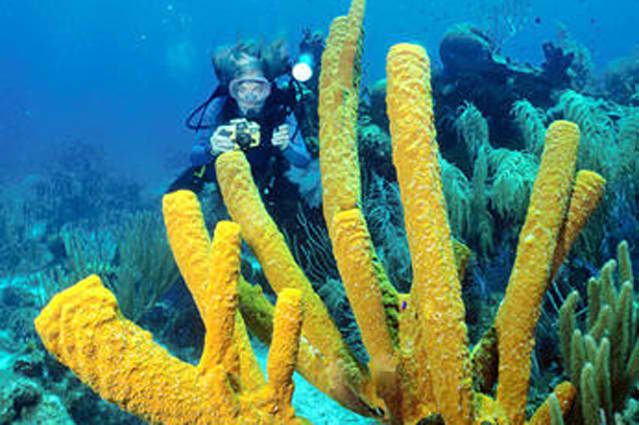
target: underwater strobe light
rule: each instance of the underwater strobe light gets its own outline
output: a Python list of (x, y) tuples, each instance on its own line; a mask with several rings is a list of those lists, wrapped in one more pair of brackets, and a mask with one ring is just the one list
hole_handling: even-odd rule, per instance
[(313, 75), (314, 64), (314, 60), (312, 54), (308, 53), (302, 53), (295, 64), (292, 69), (292, 75), (297, 81), (304, 82), (308, 81)]

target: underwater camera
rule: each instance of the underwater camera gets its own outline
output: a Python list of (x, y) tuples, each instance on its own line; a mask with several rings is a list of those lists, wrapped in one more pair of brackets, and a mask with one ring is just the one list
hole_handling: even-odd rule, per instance
[(251, 122), (244, 118), (240, 118), (236, 119), (232, 119), (228, 125), (221, 127), (220, 134), (230, 138), (234, 143), (236, 150), (241, 150), (245, 151), (252, 148), (259, 146), (260, 142), (260, 128), (259, 124), (255, 122)]

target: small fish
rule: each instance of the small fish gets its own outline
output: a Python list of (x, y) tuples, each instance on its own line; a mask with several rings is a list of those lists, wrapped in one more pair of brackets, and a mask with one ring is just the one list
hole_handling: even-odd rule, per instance
[(539, 24), (541, 23), (541, 19), (540, 17), (536, 17), (534, 20), (535, 24)]

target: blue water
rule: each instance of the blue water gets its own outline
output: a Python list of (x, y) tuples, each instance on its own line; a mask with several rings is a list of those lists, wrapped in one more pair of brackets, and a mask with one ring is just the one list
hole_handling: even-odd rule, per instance
[[(39, 150), (33, 149), (65, 137), (78, 138), (103, 146), (112, 153), (125, 170), (150, 184), (165, 177), (158, 167), (160, 152), (170, 146), (190, 146), (192, 138), (181, 123), (189, 111), (207, 96), (215, 83), (209, 55), (218, 44), (234, 42), (239, 36), (271, 39), (274, 34), (287, 34), (293, 54), (302, 28), (320, 29), (326, 34), (332, 18), (347, 11), (347, 2), (307, 0), (282, 2), (240, 0), (236, 2), (198, 1), (161, 2), (144, 0), (132, 2), (119, 0), (104, 2), (5, 0), (0, 7), (0, 94), (0, 137), (2, 141), (0, 160), (3, 167), (24, 166)], [(504, 52), (521, 62), (541, 63), (541, 41), (556, 39), (559, 24), (563, 24), (578, 40), (589, 48), (598, 71), (602, 71), (610, 59), (630, 53), (637, 40), (634, 23), (639, 19), (639, 4), (633, 0), (617, 2), (611, 8), (609, 2), (573, 0), (559, 3), (552, 1), (510, 1), (514, 4), (533, 3), (515, 17), (525, 22), (520, 31), (504, 43)], [(468, 21), (489, 28), (495, 10), (502, 10), (497, 1), (441, 1), (370, 1), (366, 11), (365, 78), (371, 82), (383, 76), (386, 51), (393, 43), (405, 41), (418, 42), (427, 47), (433, 60), (437, 61), (437, 46), (446, 28), (455, 22)]]
[[(76, 218), (90, 222), (97, 210), (107, 215), (136, 206), (158, 210), (160, 196), (179, 171), (187, 167), (194, 136), (183, 124), (187, 115), (211, 93), (217, 83), (211, 64), (211, 53), (219, 46), (252, 37), (268, 43), (278, 36), (285, 36), (293, 59), (297, 54), (297, 45), (304, 29), (319, 30), (326, 36), (333, 17), (347, 13), (349, 2), (336, 0), (262, 1), (253, 0), (175, 1), (129, 0), (89, 1), (67, 0), (0, 0), (0, 220), (10, 217), (2, 212), (16, 211), (16, 221), (0, 221), (0, 232), (13, 225), (23, 239), (20, 247), (36, 248), (37, 256), (10, 260), (0, 258), (0, 320), (0, 352), (0, 381), (4, 381), (17, 358), (25, 353), (44, 361), (32, 351), (34, 332), (31, 321), (46, 297), (30, 277), (64, 262), (64, 250), (58, 230)], [(541, 47), (544, 42), (571, 39), (589, 51), (594, 78), (601, 78), (618, 58), (632, 56), (639, 62), (639, 1), (539, 0), (426, 0), (369, 1), (366, 8), (362, 87), (369, 87), (385, 76), (385, 60), (389, 47), (398, 42), (417, 43), (427, 47), (434, 69), (441, 69), (438, 47), (448, 27), (467, 21), (496, 37), (500, 55), (519, 63), (540, 67), (544, 59)], [(612, 257), (618, 240), (639, 235), (637, 192), (619, 182), (619, 197), (605, 208), (610, 224), (602, 231), (600, 260)], [(481, 285), (480, 298), (503, 290), (514, 254), (515, 238), (498, 240), (501, 233), (496, 231), (493, 262), (473, 266), (474, 284)], [(328, 402), (300, 379), (295, 406), (305, 415), (317, 414), (315, 424), (333, 424), (338, 416), (343, 423), (368, 423)], [(96, 177), (104, 205), (75, 194), (74, 177), (91, 181), (91, 174), (110, 177), (108, 182)], [(573, 261), (582, 282), (602, 266), (590, 257)], [(88, 416), (117, 415), (96, 399), (82, 399)], [(37, 188), (53, 188), (66, 196), (59, 214), (52, 214), (55, 192), (38, 193)], [(121, 205), (110, 196), (127, 186), (140, 192)], [(148, 322), (157, 325), (171, 309), (188, 312), (189, 307), (176, 303), (162, 312), (154, 312)], [(638, 239), (629, 240), (636, 270), (639, 263)], [(74, 145), (84, 146), (77, 156), (55, 155)], [(351, 310), (336, 302), (341, 319), (347, 320)], [(556, 351), (556, 341), (550, 338), (540, 346)], [(0, 240), (0, 256), (7, 255), (8, 240)], [(266, 355), (266, 347), (256, 345), (262, 364)], [(556, 352), (541, 366), (552, 363), (556, 373)], [(502, 217), (496, 226), (517, 225)], [(76, 423), (81, 424), (82, 412), (72, 411)], [(46, 186), (54, 173), (56, 185)], [(48, 204), (38, 209), (38, 197)], [(494, 298), (480, 305), (496, 305)], [(401, 277), (410, 282), (410, 270)], [(169, 303), (180, 297), (170, 293)], [(600, 85), (588, 95), (599, 94)], [(477, 317), (491, 313), (471, 312)], [(104, 220), (118, 221), (111, 215)], [(510, 227), (503, 234), (515, 233)]]

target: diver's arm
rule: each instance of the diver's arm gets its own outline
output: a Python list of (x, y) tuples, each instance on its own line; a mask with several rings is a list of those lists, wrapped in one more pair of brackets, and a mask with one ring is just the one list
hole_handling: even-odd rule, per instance
[(211, 152), (211, 146), (210, 137), (214, 130), (219, 126), (218, 119), (227, 97), (220, 97), (214, 99), (207, 108), (201, 123), (213, 127), (211, 128), (201, 129), (197, 131), (196, 139), (192, 147), (190, 155), (191, 166), (185, 170), (172, 182), (167, 190), (167, 193), (173, 192), (177, 190), (190, 190), (196, 193), (201, 191), (205, 183), (210, 182), (215, 180), (214, 168), (212, 164), (215, 159), (215, 155)]
[(286, 160), (296, 167), (304, 168), (311, 162), (311, 157), (307, 149), (296, 120), (293, 114), (289, 114), (285, 122), (289, 127), (291, 139), (287, 146), (281, 151)]
[(193, 166), (202, 166), (211, 163), (216, 158), (211, 151), (210, 137), (218, 126), (218, 118), (227, 98), (227, 96), (215, 98), (206, 109), (202, 123), (213, 126), (213, 128), (198, 130), (195, 142), (191, 150), (190, 159)]
[(208, 164), (214, 160), (214, 157), (211, 152), (210, 145), (207, 140), (206, 144), (202, 142), (198, 141), (193, 145), (190, 156), (191, 164), (194, 166), (202, 166)]

